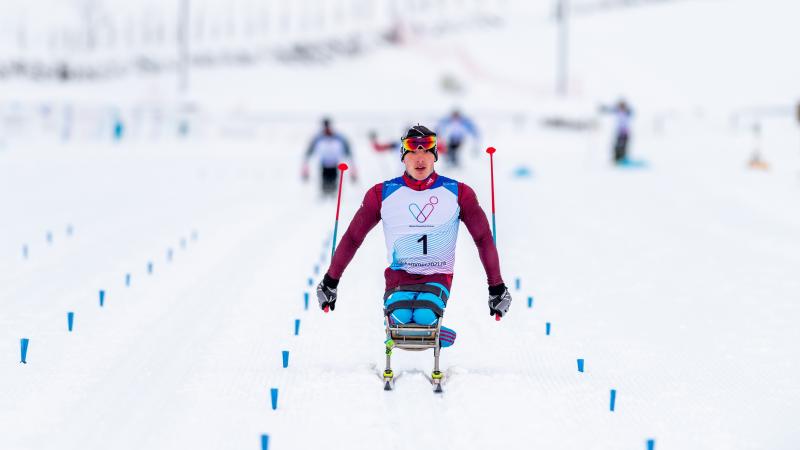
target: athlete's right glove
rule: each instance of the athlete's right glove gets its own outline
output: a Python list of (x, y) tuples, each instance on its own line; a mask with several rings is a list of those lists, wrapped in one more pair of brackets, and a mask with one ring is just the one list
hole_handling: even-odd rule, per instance
[(489, 298), (488, 303), (490, 311), (490, 315), (496, 315), (497, 320), (506, 315), (510, 307), (512, 299), (510, 293), (503, 282), (499, 285), (489, 287)]
[(331, 311), (335, 309), (335, 305), (337, 298), (337, 289), (339, 280), (331, 278), (327, 273), (317, 287), (316, 292), (320, 308), (327, 313), (329, 308)]

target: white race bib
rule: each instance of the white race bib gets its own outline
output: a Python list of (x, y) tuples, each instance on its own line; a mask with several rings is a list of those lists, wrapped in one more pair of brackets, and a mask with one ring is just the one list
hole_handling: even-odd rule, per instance
[(421, 191), (414, 190), (405, 185), (402, 177), (384, 182), (381, 213), (390, 269), (401, 270), (414, 274), (454, 273), (455, 247), (459, 228), (458, 183), (454, 180), (439, 176), (431, 188)]

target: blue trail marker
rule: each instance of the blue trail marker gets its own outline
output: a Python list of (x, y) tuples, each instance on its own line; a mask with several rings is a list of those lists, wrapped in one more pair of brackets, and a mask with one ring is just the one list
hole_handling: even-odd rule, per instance
[(68, 312), (67, 315), (68, 331), (71, 332), (73, 331), (74, 316), (74, 312)]
[(309, 277), (308, 280), (308, 285), (309, 287), (313, 286), (313, 280), (314, 282), (313, 278)]
[(173, 249), (169, 248), (167, 249), (166, 258), (168, 262), (171, 262), (173, 258)]
[(22, 255), (24, 259), (28, 259), (29, 253), (28, 245), (26, 243), (22, 248)]
[(46, 240), (48, 244), (52, 244), (53, 242), (53, 235), (51, 231), (47, 231), (46, 236)]
[(584, 359), (577, 359), (577, 361), (578, 371), (582, 373), (584, 372)]
[(185, 249), (186, 248), (187, 242), (185, 238), (181, 238), (180, 241), (180, 245), (181, 249)]
[(197, 230), (193, 230), (191, 233), (191, 240), (193, 241), (197, 241), (198, 239), (198, 234)]
[(647, 450), (654, 450), (655, 448), (655, 443), (654, 439), (648, 439), (647, 442)]
[(610, 392), (610, 403), (609, 408), (610, 406), (610, 411), (615, 411), (616, 391), (615, 389), (611, 389)]
[(546, 335), (550, 335), (551, 331), (551, 324), (550, 322), (546, 322)]
[(289, 357), (289, 351), (285, 350), (283, 351), (282, 352), (282, 362), (283, 368), (287, 368), (288, 367)]
[(515, 280), (515, 287), (518, 292), (521, 288), (521, 280), (518, 276)]
[(309, 294), (310, 293), (306, 292), (304, 294), (304, 310), (306, 310), (307, 312), (309, 305)]
[(73, 235), (74, 229), (72, 224), (68, 224), (66, 228), (66, 234), (67, 236), (71, 236)]
[(528, 300), (528, 308), (532, 308), (533, 304), (533, 297), (531, 296), (529, 296), (527, 300)]
[(261, 437), (261, 450), (268, 450), (269, 446), (269, 435), (267, 434), (262, 434)]
[(131, 276), (128, 272), (125, 276), (125, 283), (126, 287), (130, 287), (131, 281)]
[(273, 410), (277, 410), (278, 394), (278, 389), (276, 388), (272, 388), (270, 389), (271, 399), (271, 405)]
[(294, 335), (296, 336), (299, 335), (300, 321), (300, 319), (295, 319)]
[(104, 290), (100, 290), (99, 293), (99, 303), (100, 307), (104, 307), (105, 292)]
[(148, 262), (147, 265), (147, 270), (148, 274), (152, 275), (153, 271), (153, 264), (152, 262)]
[(20, 362), (24, 364), (28, 364), (26, 360), (29, 341), (29, 339), (27, 338), (22, 338), (20, 343), (21, 347), (21, 360)]
[(314, 275), (317, 276), (319, 275), (319, 266), (318, 264), (314, 266)]

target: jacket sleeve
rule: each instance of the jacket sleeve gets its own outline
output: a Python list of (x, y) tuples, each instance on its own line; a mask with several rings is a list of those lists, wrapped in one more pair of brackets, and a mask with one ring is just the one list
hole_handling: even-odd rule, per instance
[(349, 264), (368, 233), (375, 227), (380, 220), (380, 212), (382, 192), (382, 184), (378, 184), (367, 191), (360, 207), (353, 218), (335, 251), (329, 268), (327, 272), (328, 276), (336, 280), (340, 279), (344, 271)]
[(461, 209), (460, 218), (464, 223), (472, 236), (478, 250), (479, 256), (487, 275), (487, 282), (489, 286), (495, 286), (503, 283), (500, 271), (499, 257), (488, 221), (485, 213), (479, 204), (474, 190), (464, 183), (459, 183), (458, 196), (458, 202)]

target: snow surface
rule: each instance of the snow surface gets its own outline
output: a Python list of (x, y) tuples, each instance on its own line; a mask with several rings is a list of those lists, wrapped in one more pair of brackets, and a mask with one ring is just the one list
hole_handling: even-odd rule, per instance
[[(271, 67), (197, 71), (193, 98), (206, 112), (204, 125), (185, 141), (135, 132), (118, 144), (84, 136), (63, 145), (43, 125), (26, 123), (24, 134), (0, 127), (8, 138), (0, 153), (0, 449), (259, 448), (261, 433), (270, 434), (270, 448), (643, 449), (652, 438), (656, 449), (795, 449), (799, 445), (800, 293), (800, 131), (791, 116), (766, 119), (760, 142), (727, 120), (736, 107), (792, 103), (798, 76), (753, 83), (738, 97), (742, 103), (719, 101), (728, 90), (675, 82), (673, 91), (649, 94), (651, 66), (638, 71), (632, 62), (631, 92), (643, 93), (643, 109), (634, 122), (633, 157), (648, 161), (645, 169), (615, 169), (608, 165), (611, 123), (583, 133), (542, 128), (534, 119), (556, 111), (594, 118), (596, 102), (613, 100), (616, 88), (600, 82), (613, 74), (604, 58), (580, 60), (599, 77), (567, 103), (546, 96), (547, 77), (524, 81), (525, 68), (502, 70), (506, 56), (492, 54), (492, 44), (522, 30), (512, 22), (507, 29), (441, 38), (323, 67)], [(473, 185), (486, 211), (490, 208), (488, 164), (482, 145), (496, 146), (497, 231), (503, 276), (509, 286), (520, 279), (510, 314), (498, 324), (487, 314), (485, 276), (468, 233), (462, 226), (453, 291), (444, 324), (458, 331), (457, 344), (441, 353), (446, 393), (434, 396), (425, 377), (432, 367), (432, 353), (395, 352), (396, 392), (383, 392), (379, 375), (383, 362), (382, 292), (385, 251), (379, 226), (370, 234), (342, 279), (337, 310), (327, 316), (314, 307), (313, 288), (328, 264), (335, 203), (318, 198), (315, 181), (304, 185), (298, 179), (300, 157), (321, 114), (329, 113), (354, 143), (358, 181), (345, 181), (340, 236), (369, 186), (399, 173), (398, 157), (369, 151), (365, 133), (374, 128), (393, 138), (410, 119), (427, 121), (449, 109), (454, 100), (439, 91), (440, 72), (407, 74), (398, 70), (396, 61), (422, 55), (426, 48), (471, 88), (458, 102), (476, 115), (484, 139), (467, 147), (466, 166), (457, 170), (440, 163), (439, 172)], [(117, 105), (123, 112), (137, 102), (171, 101), (173, 80), (158, 77), (69, 86), (10, 82), (4, 98)], [(722, 2), (681, 2), (575, 21), (606, 29), (627, 17), (647, 39), (647, 29), (670, 28), (680, 18), (719, 9)], [(230, 129), (240, 111), (271, 112), (241, 136), (242, 127)], [(731, 24), (769, 2), (727, 2)], [(745, 165), (755, 145), (760, 147), (771, 170), (750, 172)], [(679, 117), (663, 128), (655, 125), (662, 108), (680, 108)], [(20, 338), (31, 339), (26, 364), (19, 364)], [(278, 410), (270, 409), (269, 388), (279, 388)], [(686, 58), (700, 58), (708, 49), (686, 47)], [(66, 312), (75, 311), (75, 330), (67, 332)], [(788, 72), (797, 74), (797, 61), (779, 61)], [(617, 390), (616, 410), (609, 411), (609, 390)], [(281, 368), (281, 350), (290, 350), (289, 368)], [(310, 310), (303, 310), (303, 295), (312, 293)], [(585, 358), (586, 372), (577, 372), (576, 358)], [(576, 24), (577, 40), (592, 41)], [(97, 303), (100, 289), (107, 291), (104, 308)]]

